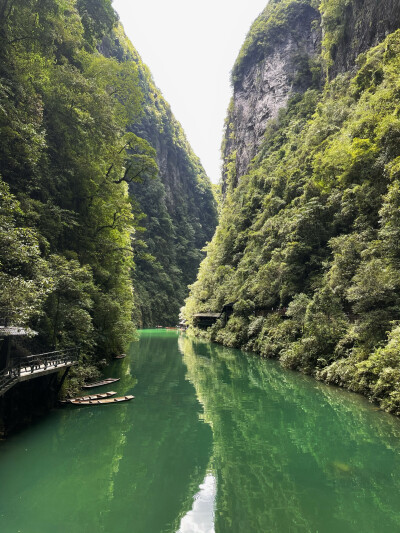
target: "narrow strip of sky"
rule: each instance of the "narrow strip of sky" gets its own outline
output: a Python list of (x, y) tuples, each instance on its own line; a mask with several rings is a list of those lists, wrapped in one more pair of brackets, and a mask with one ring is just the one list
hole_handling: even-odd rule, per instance
[(212, 181), (217, 182), (220, 177), (220, 147), (222, 139), (223, 125), (232, 91), (230, 85), (230, 72), (247, 33), (252, 23), (267, 4), (269, 0), (153, 0), (136, 2), (132, 0), (114, 0), (113, 4), (118, 14), (128, 36), (151, 71), (157, 85), (170, 105), (175, 116), (180, 122), (195, 153), (199, 156), (206, 171)]

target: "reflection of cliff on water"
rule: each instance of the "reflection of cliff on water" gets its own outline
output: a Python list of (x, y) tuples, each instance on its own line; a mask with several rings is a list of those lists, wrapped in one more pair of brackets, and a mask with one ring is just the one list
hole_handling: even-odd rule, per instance
[[(127, 431), (128, 447), (129, 452), (122, 459), (118, 476), (120, 491), (115, 493), (113, 512), (108, 523), (108, 531), (112, 531), (113, 518), (118, 524), (118, 532), (149, 533), (173, 532), (178, 529), (181, 516), (191, 508), (193, 496), (204, 478), (211, 453), (212, 437), (209, 427), (198, 419), (202, 409), (197, 401), (192, 385), (185, 380), (185, 369), (177, 349), (176, 332), (141, 332), (140, 343), (133, 344), (132, 366), (139, 379), (134, 392), (136, 397), (134, 415)], [(129, 514), (124, 510), (129, 501)], [(132, 461), (136, 467), (132, 471)]]
[(214, 465), (218, 488), (216, 502), (215, 533), (231, 532), (305, 532), (382, 533), (400, 530), (400, 425), (398, 420), (377, 411), (363, 399), (344, 391), (320, 384), (307, 377), (282, 370), (277, 363), (245, 355), (238, 351), (181, 337), (180, 346), (188, 372), (188, 379), (194, 384), (199, 399), (204, 407), (206, 421), (212, 426), (214, 439)]
[(133, 393), (136, 400), (119, 405), (73, 408), (55, 412), (47, 419), (0, 445), (0, 532), (7, 533), (19, 531), (49, 533), (91, 533), (95, 531), (107, 533), (149, 533), (174, 532), (178, 529), (181, 517), (192, 508), (193, 498), (205, 476), (211, 453), (211, 429), (198, 419), (201, 411), (192, 386), (185, 378), (185, 369), (176, 345), (176, 337), (150, 339), (144, 333), (140, 342), (132, 345), (129, 357), (115, 363), (106, 372), (122, 379), (112, 387), (119, 395)]

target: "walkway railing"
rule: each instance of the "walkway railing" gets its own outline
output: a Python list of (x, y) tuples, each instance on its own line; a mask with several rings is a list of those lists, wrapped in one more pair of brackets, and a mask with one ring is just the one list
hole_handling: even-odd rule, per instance
[(19, 381), (19, 377), (18, 372), (16, 369), (12, 369), (9, 371), (4, 370), (0, 374), (0, 396), (2, 395)]
[(57, 371), (58, 367), (67, 367), (76, 364), (79, 356), (79, 348), (67, 349), (32, 355), (21, 358), (11, 358), (10, 366), (0, 373), (0, 396), (2, 395), (13, 386), (20, 381), (28, 380), (39, 376), (43, 373), (48, 373), (49, 370)]

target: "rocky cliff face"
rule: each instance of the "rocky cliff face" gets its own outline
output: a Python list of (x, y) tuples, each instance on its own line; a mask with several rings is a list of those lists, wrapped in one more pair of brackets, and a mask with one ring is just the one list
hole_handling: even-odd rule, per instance
[[(320, 15), (318, 11), (309, 5), (301, 3), (288, 13), (286, 23), (289, 30), (277, 35), (273, 42), (269, 42), (263, 51), (254, 52), (244, 58), (239, 78), (234, 82), (234, 95), (227, 122), (223, 154), (225, 162), (229, 161), (230, 154), (236, 150), (236, 184), (238, 179), (245, 174), (263, 138), (268, 121), (277, 118), (280, 109), (284, 108), (292, 94), (304, 92), (313, 82), (312, 63), (321, 51)], [(267, 15), (271, 16), (267, 9)]]
[[(132, 130), (137, 134), (146, 139), (156, 150), (156, 157), (159, 170), (159, 179), (164, 190), (165, 206), (178, 234), (188, 221), (195, 233), (186, 234), (186, 238), (193, 242), (194, 246), (199, 249), (203, 247), (206, 241), (210, 240), (215, 230), (216, 224), (216, 206), (211, 188), (211, 184), (199, 160), (192, 150), (179, 123), (175, 118), (169, 106), (153, 83), (151, 78), (145, 77), (143, 82), (146, 101), (145, 112), (140, 123), (132, 125)], [(144, 188), (136, 184), (132, 189), (138, 193)], [(190, 281), (194, 280), (195, 270), (189, 274)], [(141, 205), (146, 214), (147, 206)]]
[[(400, 26), (400, 0), (387, 0), (380, 2), (373, 0), (339, 0), (335, 2), (328, 0), (319, 1), (307, 0), (276, 1), (271, 0), (250, 31), (233, 71), (234, 94), (228, 113), (223, 144), (224, 174), (224, 190), (227, 185), (227, 169), (230, 162), (235, 162), (235, 177), (231, 180), (236, 187), (239, 178), (245, 174), (262, 141), (268, 121), (278, 118), (279, 110), (286, 106), (291, 96), (302, 93), (312, 86), (322, 86), (327, 73), (331, 80), (337, 75), (355, 68), (358, 55), (376, 45)], [(321, 57), (321, 50), (325, 59), (325, 64)]]
[[(333, 78), (339, 73), (348, 71), (354, 68), (358, 55), (384, 40), (387, 35), (395, 31), (400, 25), (400, 0), (386, 0), (382, 1), (370, 0), (349, 0), (341, 3), (341, 8), (333, 19), (327, 20), (327, 32), (332, 24), (337, 25), (337, 38), (331, 44), (331, 49), (327, 51), (331, 54), (332, 64), (329, 70), (329, 77)], [(340, 18), (340, 24), (337, 19), (338, 14)], [(329, 2), (324, 3), (329, 7)]]

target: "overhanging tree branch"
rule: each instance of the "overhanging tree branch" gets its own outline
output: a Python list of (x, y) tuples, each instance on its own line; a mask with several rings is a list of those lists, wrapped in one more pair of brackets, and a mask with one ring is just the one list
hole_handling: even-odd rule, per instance
[(144, 172), (146, 170), (146, 166), (141, 167), (133, 176), (128, 176), (129, 170), (132, 168), (133, 164), (132, 162), (126, 169), (124, 173), (124, 176), (118, 180), (113, 180), (115, 181), (113, 182), (118, 184), (123, 182), (121, 181), (125, 181), (129, 183), (133, 181), (140, 176), (140, 174)]
[(116, 227), (117, 223), (122, 217), (122, 215), (118, 216), (119, 212), (117, 212), (119, 211), (115, 212), (113, 216), (113, 220), (112, 224), (106, 225), (101, 226), (96, 230), (95, 235), (98, 235), (102, 230), (107, 229), (113, 229)]

